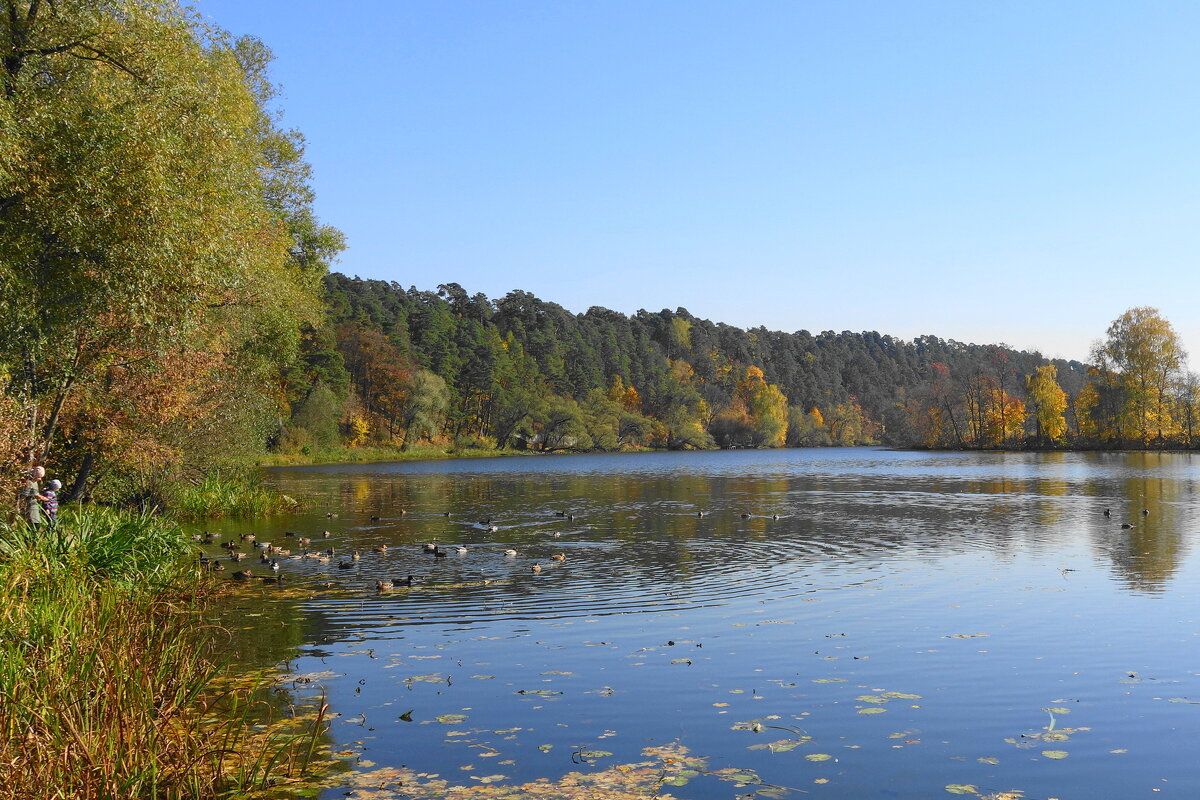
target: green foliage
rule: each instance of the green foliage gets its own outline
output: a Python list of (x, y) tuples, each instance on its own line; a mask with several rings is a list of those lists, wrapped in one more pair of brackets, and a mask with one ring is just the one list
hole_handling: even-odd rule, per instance
[[(25, 450), (35, 461), (50, 452), (85, 479), (109, 471), (159, 471), (218, 462), (244, 442), (263, 443), (265, 401), (278, 374), (297, 354), (300, 324), (318, 321), (317, 294), (326, 265), (341, 246), (340, 234), (314, 221), (300, 135), (277, 130), (264, 71), (271, 55), (259, 42), (236, 42), (175, 4), (136, 0), (46, 3), (0, 0), (0, 141), (5, 155), (0, 173), (0, 368), (11, 376), (5, 392), (19, 401), (26, 432)], [(218, 440), (236, 447), (207, 446)]]
[(167, 491), (166, 504), (173, 513), (182, 518), (245, 517), (255, 517), (295, 510), (296, 500), (263, 486), (261, 477), (256, 471), (244, 470), (233, 473), (213, 473), (205, 476), (197, 483), (174, 482)]
[(92, 506), (84, 511), (72, 506), (64, 506), (56, 526), (43, 525), (36, 530), (24, 525), (0, 526), (0, 569), (42, 576), (59, 575), (62, 579), (90, 584), (101, 581), (124, 587), (132, 587), (154, 582), (163, 583), (176, 574), (178, 564), (189, 551), (179, 527), (159, 516), (148, 512), (129, 512)]
[(292, 425), (307, 435), (306, 439), (320, 448), (327, 448), (336, 445), (339, 439), (339, 423), (342, 416), (342, 403), (332, 390), (322, 384), (318, 384), (298, 406), (292, 417)]
[(5, 765), (3, 796), (33, 800), (94, 797), (150, 797), (178, 800), (244, 795), (250, 788), (298, 774), (307, 767), (306, 749), (320, 728), (320, 721), (284, 732), (260, 733), (262, 718), (250, 715), (249, 689), (217, 690), (214, 681), (222, 677), (211, 647), (216, 631), (201, 612), (212, 589), (191, 565), (191, 552), (177, 526), (162, 517), (92, 508), (83, 513), (65, 509), (57, 529), (34, 532), (24, 526), (0, 526), (0, 698), (5, 698), (0, 719), (0, 762)]
[[(1020, 377), (1047, 363), (1040, 356), (997, 346), (968, 345), (927, 336), (908, 343), (878, 334), (746, 331), (696, 318), (683, 309), (626, 316), (597, 306), (580, 315), (517, 290), (493, 302), (446, 283), (436, 293), (333, 274), (326, 281), (330, 318), (351, 375), (353, 389), (370, 415), (369, 426), (383, 440), (403, 441), (407, 418), (421, 415), (419, 396), (412, 393), (412, 378), (420, 369), (444, 379), (448, 401), (436, 424), (422, 427), (425, 440), (450, 442), (462, 435), (491, 437), (502, 447), (576, 449), (589, 438), (593, 449), (616, 450), (643, 447), (684, 448), (885, 443), (969, 446), (975, 428), (1019, 443), (1022, 409), (1012, 391), (1021, 386)], [(967, 376), (990, 374), (1008, 390), (995, 415), (976, 414), (968, 427)], [(1085, 383), (1082, 364), (1056, 361), (1059, 379), (1065, 391), (1077, 393)], [(355, 366), (372, 361), (392, 365), (371, 371)]]

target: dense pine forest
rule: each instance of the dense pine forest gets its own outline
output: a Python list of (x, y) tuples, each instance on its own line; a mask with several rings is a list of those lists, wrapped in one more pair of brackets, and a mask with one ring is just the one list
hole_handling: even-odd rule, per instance
[[(1114, 324), (1094, 366), (1043, 357), (1003, 346), (967, 344), (926, 335), (910, 342), (877, 333), (746, 330), (692, 316), (685, 308), (627, 315), (596, 306), (579, 315), (520, 290), (494, 300), (448, 283), (429, 291), (331, 273), (326, 279), (327, 325), (306, 331), (302, 356), (287, 374), (284, 393), (292, 414), (271, 445), (282, 452), (383, 442), (404, 448), (428, 439), (461, 449), (501, 447), (543, 451), (672, 448), (887, 445), (950, 448), (1192, 446), (1192, 407), (1172, 331), (1152, 309), (1133, 309)], [(1146, 374), (1127, 381), (1138, 369), (1136, 350), (1157, 329), (1177, 353), (1161, 352), (1150, 371), (1162, 378), (1161, 391), (1148, 392)]]

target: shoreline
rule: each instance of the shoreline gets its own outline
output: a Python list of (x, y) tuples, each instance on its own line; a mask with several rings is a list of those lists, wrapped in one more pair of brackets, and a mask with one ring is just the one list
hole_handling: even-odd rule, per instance
[[(416, 448), (405, 451), (381, 447), (366, 448), (338, 448), (311, 454), (269, 455), (255, 460), (253, 466), (260, 469), (306, 466), (328, 466), (360, 464), (463, 460), (510, 457), (550, 457), (564, 455), (661, 453), (673, 451), (665, 449), (642, 449), (623, 451), (592, 450), (547, 452), (511, 449), (455, 451), (432, 447)], [(850, 446), (759, 448), (713, 448), (714, 451), (763, 450), (832, 450), (866, 448), (877, 448), (894, 452), (933, 453), (1002, 453), (1006, 454), (1093, 453), (1124, 454), (1146, 453), (1179, 454), (1196, 453), (1200, 450), (1181, 448), (1114, 448), (1092, 447), (1030, 448), (950, 448), (899, 446), (876, 444)]]

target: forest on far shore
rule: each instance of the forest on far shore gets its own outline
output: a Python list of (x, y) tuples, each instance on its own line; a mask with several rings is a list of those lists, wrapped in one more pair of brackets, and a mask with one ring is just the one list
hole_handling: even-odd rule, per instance
[(325, 278), (326, 324), (305, 331), (301, 356), (286, 375), (284, 393), (291, 414), (270, 445), (285, 454), (340, 445), (443, 443), (459, 449), (519, 448), (541, 451), (886, 445), (937, 448), (1187, 448), (1196, 444), (1197, 380), (1184, 369), (1183, 354), (1171, 325), (1152, 308), (1132, 308), (1112, 323), (1089, 364), (1045, 358), (1001, 345), (976, 345), (924, 336), (908, 342), (877, 333), (746, 330), (694, 317), (684, 308), (626, 315), (596, 306), (579, 315), (520, 290), (493, 301), (450, 282), (428, 291), (333, 273)]
[(389, 458), (405, 450), (440, 455), (519, 450), (564, 451), (862, 445), (944, 448), (1195, 448), (1198, 388), (1170, 324), (1152, 308), (1131, 308), (1114, 321), (1086, 363), (1044, 359), (1039, 353), (924, 336), (908, 341), (877, 333), (747, 330), (695, 317), (683, 308), (628, 315), (596, 306), (578, 314), (521, 290), (493, 300), (450, 282), (425, 290), (329, 272), (345, 245), (341, 232), (316, 217), (304, 136), (283, 124), (268, 46), (252, 37), (235, 37), (175, 4), (123, 2), (116, 5), (12, 3), (0, 27), (0, 156), (0, 485), (14, 498), (23, 472), (37, 464), (66, 484), (64, 499), (142, 500), (263, 459)]

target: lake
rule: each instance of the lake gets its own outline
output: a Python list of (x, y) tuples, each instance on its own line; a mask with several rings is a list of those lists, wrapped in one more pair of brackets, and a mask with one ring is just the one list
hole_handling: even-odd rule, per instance
[[(1199, 797), (1200, 771), (1193, 762), (1200, 719), (1200, 609), (1197, 603), (1200, 457), (1188, 454), (1010, 453), (917, 453), (865, 448), (561, 456), (274, 469), (267, 481), (306, 503), (304, 514), (222, 525), (223, 534), (252, 533), (294, 549), (280, 561), (286, 595), (255, 583), (234, 606), (239, 647), (247, 661), (286, 657), (298, 695), (324, 690), (334, 714), (329, 736), (349, 768), (321, 797), (734, 797), (924, 798), (944, 796), (1059, 798)], [(284, 531), (313, 538), (312, 549), (335, 549), (328, 561), (297, 557), (301, 548)], [(376, 592), (376, 581), (411, 577), (414, 584)], [(423, 551), (427, 542), (448, 550), (444, 558)]]

